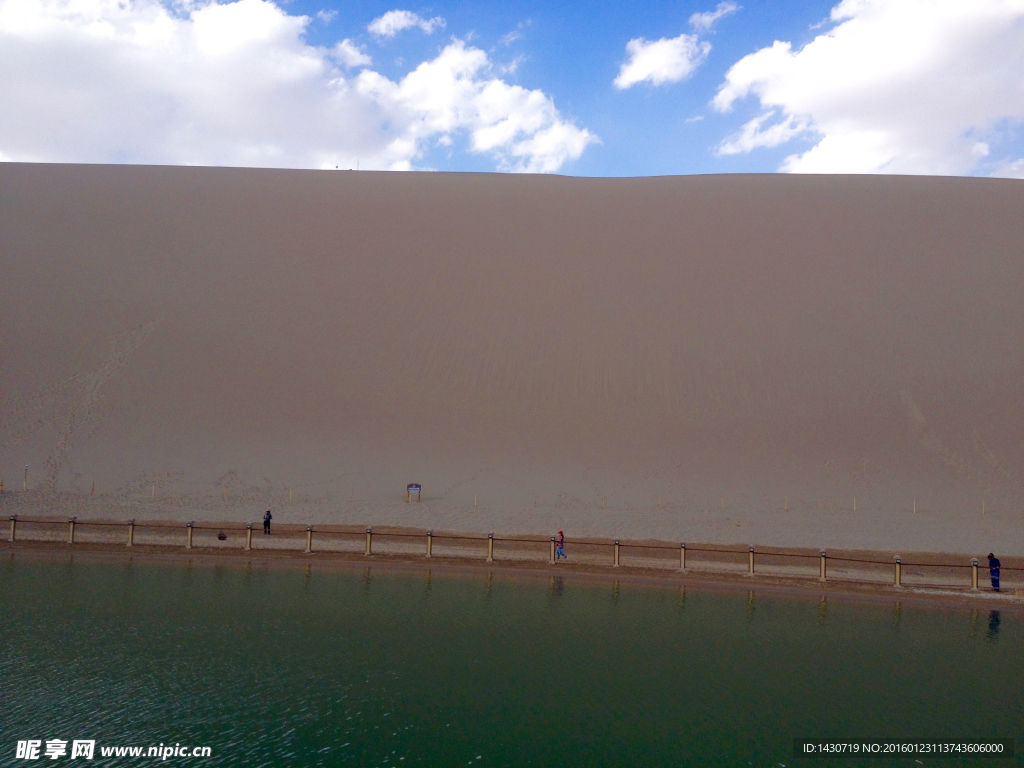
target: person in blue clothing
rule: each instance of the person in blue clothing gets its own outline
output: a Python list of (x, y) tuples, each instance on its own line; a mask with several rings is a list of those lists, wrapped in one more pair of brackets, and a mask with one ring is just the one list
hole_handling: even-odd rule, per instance
[(565, 539), (563, 531), (559, 531), (556, 541), (556, 560), (569, 557), (564, 553), (564, 547)]
[(998, 558), (995, 557), (993, 553), (989, 553), (988, 558), (991, 582), (993, 590), (999, 592), (1000, 590), (1000, 572), (1001, 564)]
[(269, 535), (272, 517), (271, 511), (267, 510), (263, 518), (263, 529), (264, 535)]

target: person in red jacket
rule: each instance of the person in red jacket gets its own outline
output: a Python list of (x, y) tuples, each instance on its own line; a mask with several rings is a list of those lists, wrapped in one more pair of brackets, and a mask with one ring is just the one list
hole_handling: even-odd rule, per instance
[(563, 558), (568, 558), (564, 551), (565, 536), (563, 531), (559, 531), (556, 541), (556, 560)]

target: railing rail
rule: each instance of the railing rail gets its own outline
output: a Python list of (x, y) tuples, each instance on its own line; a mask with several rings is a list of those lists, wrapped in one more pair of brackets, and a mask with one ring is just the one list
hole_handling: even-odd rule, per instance
[[(971, 569), (969, 590), (978, 591), (979, 570), (988, 568), (975, 557), (968, 562), (907, 561), (899, 555), (887, 560), (829, 554), (823, 549), (817, 554), (751, 546), (741, 549), (722, 546), (642, 541), (587, 539), (569, 543), (569, 548), (587, 564), (619, 566), (662, 567), (651, 563), (678, 562), (679, 573), (700, 571), (708, 573), (745, 570), (746, 575), (809, 577), (816, 572), (820, 581), (868, 582), (879, 583), (879, 579), (836, 578), (839, 565), (880, 566), (890, 569), (892, 586), (903, 587), (910, 576), (910, 586), (966, 587), (965, 580), (956, 575), (963, 569)], [(346, 540), (361, 547), (365, 537), (364, 555), (410, 554), (407, 544), (398, 549), (386, 546), (393, 540), (421, 540), (423, 557), (436, 557), (435, 546), (448, 550), (448, 557), (486, 558), (486, 562), (504, 559), (547, 561), (555, 563), (555, 538), (452, 533), (433, 531), (414, 532), (335, 525), (273, 524), (274, 540), (297, 541), (293, 551), (306, 553), (359, 552), (359, 547), (341, 550), (323, 546), (332, 541)], [(66, 543), (68, 547), (98, 542), (82, 538), (89, 529), (122, 528), (126, 533), (126, 545), (138, 546), (138, 533), (182, 533), (176, 545), (163, 540), (146, 542), (148, 546), (184, 546), (190, 549), (210, 546), (204, 534), (216, 531), (218, 540), (231, 542), (223, 545), (238, 549), (237, 540), (244, 533), (244, 550), (283, 549), (279, 546), (261, 546), (253, 541), (253, 530), (262, 528), (258, 523), (226, 523), (194, 522), (81, 520), (77, 518), (42, 518), (10, 516), (9, 542), (60, 542), (53, 535), (39, 540), (26, 535), (39, 528), (67, 526)], [(817, 561), (805, 574), (779, 570), (788, 561)], [(480, 548), (456, 544), (457, 553), (450, 553), (454, 542), (478, 542)], [(1001, 572), (1024, 572), (1024, 567), (1002, 566)], [(939, 568), (938, 582), (933, 570), (930, 582), (922, 570)]]

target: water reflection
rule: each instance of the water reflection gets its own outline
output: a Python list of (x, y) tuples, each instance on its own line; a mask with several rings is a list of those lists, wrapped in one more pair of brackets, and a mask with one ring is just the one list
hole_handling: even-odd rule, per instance
[(564, 589), (564, 582), (563, 577), (550, 576), (549, 579), (548, 595), (560, 597), (563, 593)]
[(364, 600), (368, 599), (371, 585), (373, 581), (370, 567), (366, 566), (364, 570), (362, 581), (362, 592)]
[(990, 613), (988, 630), (986, 635), (988, 640), (993, 642), (997, 640), (1001, 621), (1000, 611), (996, 610), (991, 610)]

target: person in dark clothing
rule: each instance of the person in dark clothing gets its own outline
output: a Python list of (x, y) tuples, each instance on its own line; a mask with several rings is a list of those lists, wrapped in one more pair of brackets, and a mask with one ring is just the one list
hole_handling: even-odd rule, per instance
[(263, 518), (263, 531), (265, 535), (269, 535), (272, 517), (271, 511), (267, 510)]
[(995, 557), (993, 553), (989, 553), (988, 558), (990, 573), (992, 587), (994, 591), (1000, 591), (1000, 572), (1001, 564), (998, 558)]

